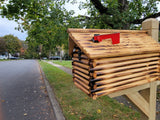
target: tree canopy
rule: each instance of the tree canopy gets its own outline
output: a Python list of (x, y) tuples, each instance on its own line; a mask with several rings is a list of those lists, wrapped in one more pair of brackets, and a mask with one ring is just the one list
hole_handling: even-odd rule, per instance
[(0, 53), (4, 53), (7, 52), (12, 54), (19, 53), (20, 53), (20, 49), (22, 46), (22, 45), (19, 39), (16, 37), (12, 35), (5, 35), (5, 36), (0, 38)]
[(65, 2), (69, 2), (73, 4), (76, 3), (76, 0), (18, 0), (9, 0), (9, 2), (5, 2), (5, 0), (0, 0), (1, 15), (11, 20), (15, 20), (19, 25), (17, 29), (23, 32), (24, 30), (28, 32), (27, 42), (29, 46), (29, 48), (36, 52), (39, 46), (42, 45), (42, 50), (48, 53), (58, 46), (64, 46), (67, 50), (68, 46), (67, 33), (67, 28), (98, 28), (102, 29), (102, 28), (125, 29), (130, 29), (135, 28), (135, 24), (141, 24), (144, 19), (151, 18), (157, 18), (160, 14), (160, 10), (158, 10), (157, 6), (160, 2), (159, 0), (86, 0), (86, 2), (80, 2), (79, 9), (87, 9), (87, 14), (85, 15), (73, 16), (74, 11), (68, 11), (64, 8)]
[(88, 9), (88, 16), (79, 16), (79, 19), (83, 21), (85, 20), (86, 21), (87, 20), (89, 24), (85, 25), (88, 27), (95, 28), (106, 28), (125, 29), (130, 29), (132, 25), (139, 24), (141, 24), (145, 19), (150, 18), (156, 18), (160, 16), (160, 10), (158, 10), (158, 6), (160, 2), (159, 0), (86, 0), (86, 3), (82, 2), (80, 8), (83, 9), (85, 8)]

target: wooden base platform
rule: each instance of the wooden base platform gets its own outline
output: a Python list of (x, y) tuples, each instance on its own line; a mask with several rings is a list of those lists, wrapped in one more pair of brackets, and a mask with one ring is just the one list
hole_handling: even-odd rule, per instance
[(108, 96), (112, 98), (115, 97), (123, 95), (126, 95), (140, 110), (147, 116), (148, 116), (149, 119), (147, 120), (155, 120), (156, 118), (156, 100), (157, 90), (157, 86), (160, 85), (160, 81), (156, 81), (152, 82), (139, 86), (116, 92), (108, 95)]

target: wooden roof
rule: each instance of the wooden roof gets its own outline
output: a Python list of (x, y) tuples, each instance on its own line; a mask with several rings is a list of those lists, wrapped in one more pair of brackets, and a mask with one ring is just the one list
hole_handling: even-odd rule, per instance
[[(159, 43), (152, 38), (152, 37), (147, 34), (147, 31), (139, 30), (116, 30), (98, 29), (68, 29), (69, 37), (69, 54), (72, 55), (73, 50), (74, 46), (78, 46), (90, 59), (93, 59), (105, 57), (111, 57), (122, 56), (139, 54), (152, 53), (160, 52), (160, 47)], [(94, 43), (94, 42), (90, 40), (93, 38), (94, 34), (101, 34), (99, 35), (106, 34), (115, 33), (118, 32), (120, 33), (120, 43), (118, 44), (112, 44), (111, 40), (103, 40), (103, 41), (98, 43)]]

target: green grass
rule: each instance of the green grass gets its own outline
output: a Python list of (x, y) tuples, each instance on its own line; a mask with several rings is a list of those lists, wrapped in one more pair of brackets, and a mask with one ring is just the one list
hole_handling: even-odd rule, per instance
[(53, 88), (58, 101), (60, 104), (63, 110), (63, 112), (67, 120), (139, 120), (140, 118), (140, 114), (123, 105), (123, 104), (118, 103), (117, 101), (112, 99), (107, 96), (105, 96), (101, 97), (96, 100), (94, 100), (89, 97), (84, 93), (82, 91), (75, 87), (72, 81), (72, 76), (64, 72), (58, 68), (54, 67), (53, 66), (42, 61), (40, 63), (44, 72), (52, 87)]
[(62, 60), (63, 61), (57, 60), (53, 60), (53, 63), (61, 65), (65, 67), (73, 69), (72, 68), (72, 61), (70, 60), (66, 61)]

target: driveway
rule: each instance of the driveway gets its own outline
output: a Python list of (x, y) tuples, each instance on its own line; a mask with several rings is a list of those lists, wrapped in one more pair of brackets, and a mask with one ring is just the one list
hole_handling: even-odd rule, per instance
[(16, 60), (14, 61), (8, 61), (0, 62), (0, 120), (54, 120), (54, 116), (50, 103), (45, 87), (44, 82), (41, 75), (39, 67), (38, 62), (34, 60)]

